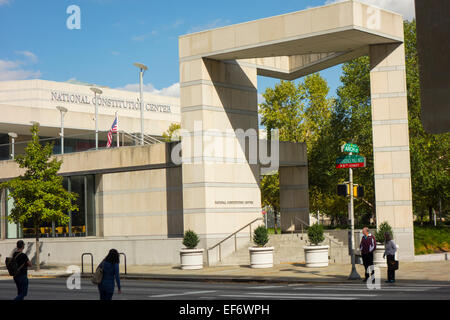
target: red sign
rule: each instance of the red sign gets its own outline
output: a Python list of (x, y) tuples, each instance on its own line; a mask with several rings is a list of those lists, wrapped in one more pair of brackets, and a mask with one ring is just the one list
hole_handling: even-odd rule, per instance
[(351, 168), (361, 168), (365, 167), (365, 163), (363, 162), (359, 163), (341, 163), (336, 165), (336, 169)]

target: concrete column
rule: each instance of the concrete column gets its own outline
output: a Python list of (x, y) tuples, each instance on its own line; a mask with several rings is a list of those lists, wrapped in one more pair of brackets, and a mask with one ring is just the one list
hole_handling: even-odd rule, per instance
[(386, 221), (392, 226), (394, 233), (394, 239), (399, 246), (399, 259), (407, 261), (414, 259), (413, 222), (409, 143), (407, 97), (404, 44), (391, 44), (387, 45), (370, 45), (370, 54), (371, 70), (370, 74), (372, 107), (372, 122), (373, 136), (376, 212), (376, 218), (378, 227), (382, 222)]
[[(261, 198), (259, 186), (259, 166), (257, 162), (258, 123), (257, 116), (257, 79), (256, 68), (240, 65), (235, 61), (222, 62), (199, 58), (183, 59), (180, 64), (181, 110), (181, 126), (184, 133), (182, 137), (182, 166), (184, 230), (191, 229), (200, 235), (202, 248), (211, 246), (256, 218), (261, 217)], [(235, 130), (251, 133), (248, 129), (253, 129), (254, 137), (246, 138), (246, 143), (239, 139), (239, 135)], [(241, 232), (246, 235), (248, 242), (249, 228)], [(232, 240), (230, 245), (235, 246)]]
[[(280, 183), (280, 199), (281, 221), (281, 232), (287, 232), (296, 231), (305, 230), (305, 224), (309, 225), (309, 203), (308, 180), (308, 170), (307, 166), (292, 166), (288, 167), (280, 167), (279, 171)], [(302, 221), (304, 222), (302, 227)]]

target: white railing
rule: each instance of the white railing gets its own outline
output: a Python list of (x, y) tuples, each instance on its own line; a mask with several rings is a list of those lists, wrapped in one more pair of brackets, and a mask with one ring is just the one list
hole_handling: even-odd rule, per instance
[(206, 251), (207, 259), (207, 265), (210, 266), (209, 252), (213, 249), (217, 247), (218, 247), (219, 262), (222, 262), (221, 246), (225, 241), (233, 237), (234, 237), (234, 252), (238, 250), (237, 245), (237, 234), (241, 231), (248, 227), (249, 227), (250, 237), (250, 241), (252, 238), (252, 224), (260, 220), (264, 219), (260, 217), (261, 218), (257, 218), (250, 222), (245, 225), (222, 240), (217, 243), (213, 246), (209, 247)]

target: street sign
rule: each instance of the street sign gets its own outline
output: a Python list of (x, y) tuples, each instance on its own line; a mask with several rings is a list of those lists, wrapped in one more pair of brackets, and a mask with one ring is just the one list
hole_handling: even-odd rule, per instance
[(359, 153), (359, 147), (357, 145), (353, 144), (352, 144), (347, 143), (342, 146), (342, 152), (348, 152), (355, 153)]
[(357, 155), (346, 155), (348, 156), (341, 157), (336, 160), (336, 167), (337, 169), (348, 168), (358, 168), (365, 167), (366, 165), (365, 161), (365, 157)]

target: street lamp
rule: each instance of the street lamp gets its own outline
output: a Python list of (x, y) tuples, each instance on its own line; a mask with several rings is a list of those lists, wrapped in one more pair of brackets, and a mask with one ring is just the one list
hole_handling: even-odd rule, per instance
[(97, 98), (97, 94), (99, 94), (99, 95), (103, 93), (102, 90), (99, 89), (94, 87), (91, 87), (90, 90), (94, 92), (95, 98), (95, 134), (96, 150), (98, 150), (98, 107)]
[(11, 137), (12, 141), (12, 151), (11, 156), (14, 161), (15, 152), (14, 149), (15, 139), (19, 136), (16, 133), (12, 132), (11, 132), (7, 134)]
[(140, 103), (141, 123), (141, 145), (145, 144), (144, 143), (144, 129), (143, 110), (144, 106), (143, 99), (143, 75), (146, 70), (148, 70), (147, 66), (144, 65), (140, 63), (134, 63), (133, 65), (140, 69), (140, 74), (139, 72), (140, 78)]
[(60, 134), (61, 142), (61, 154), (64, 154), (64, 116), (67, 111), (68, 111), (67, 108), (61, 106), (57, 106), (56, 109), (60, 111), (61, 119), (61, 130)]

